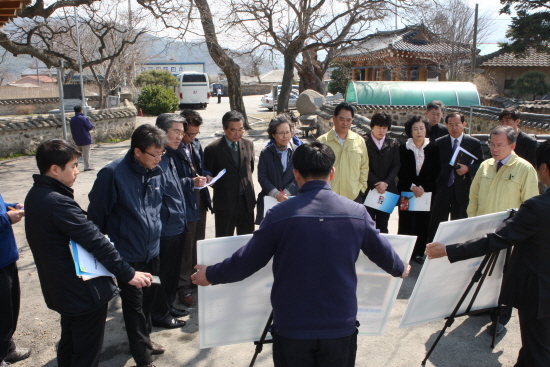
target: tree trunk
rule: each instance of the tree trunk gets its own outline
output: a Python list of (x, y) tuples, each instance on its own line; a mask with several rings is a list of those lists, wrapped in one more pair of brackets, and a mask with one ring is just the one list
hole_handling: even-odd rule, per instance
[(278, 114), (284, 112), (288, 107), (289, 98), (292, 87), (292, 83), (294, 75), (294, 66), (297, 54), (292, 52), (292, 50), (288, 50), (290, 51), (284, 54), (284, 72), (281, 87), (278, 98), (277, 106), (276, 110)]
[(219, 44), (217, 37), (212, 15), (207, 0), (190, 0), (194, 2), (201, 15), (201, 24), (202, 24), (206, 42), (209, 53), (215, 63), (226, 75), (228, 82), (228, 94), (230, 102), (230, 108), (239, 112), (243, 115), (244, 120), (243, 123), (246, 130), (251, 129), (248, 121), (244, 103), (242, 96), (242, 89), (240, 79), (240, 68)]

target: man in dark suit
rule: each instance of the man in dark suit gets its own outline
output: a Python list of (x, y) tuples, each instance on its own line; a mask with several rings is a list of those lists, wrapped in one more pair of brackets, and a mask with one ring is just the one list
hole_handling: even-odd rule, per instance
[(427, 137), (430, 139), (430, 142), (434, 142), (440, 137), (442, 137), (448, 134), (448, 130), (446, 126), (440, 123), (443, 115), (443, 111), (444, 103), (438, 100), (434, 100), (427, 105), (425, 113), (430, 125), (430, 130)]
[(242, 138), (244, 132), (243, 117), (238, 111), (230, 111), (223, 116), (222, 121), (225, 136), (206, 146), (204, 153), (204, 168), (215, 176), (225, 168), (226, 172), (213, 186), (214, 191), (213, 206), (215, 218), (215, 227), (216, 237), (233, 236), (236, 228), (237, 235), (249, 234), (254, 231), (254, 216), (255, 196), (252, 177), (252, 173), (254, 169), (254, 147), (252, 142)]
[(538, 144), (536, 139), (524, 133), (519, 129), (520, 119), (520, 114), (518, 110), (514, 108), (506, 108), (501, 111), (498, 118), (501, 125), (509, 126), (513, 128), (517, 135), (516, 146), (514, 150), (517, 155), (531, 163), (536, 169), (535, 160), (535, 154)]
[[(550, 261), (550, 248), (547, 243), (550, 236), (550, 220), (548, 216), (550, 209), (550, 189), (547, 188), (543, 194), (534, 197), (524, 202), (515, 216), (506, 222), (494, 233), (465, 243), (446, 246), (440, 243), (432, 243), (427, 245), (426, 253), (430, 259), (448, 256), (450, 263), (483, 255), (495, 251), (514, 246), (507, 271), (505, 275), (499, 301), (504, 304), (515, 307), (518, 311), (522, 344), (515, 367), (550, 367), (550, 269), (547, 265)], [(540, 181), (550, 187), (550, 142), (545, 142), (536, 150), (537, 173)]]
[[(435, 235), (440, 222), (447, 221), (450, 213), (452, 220), (467, 218), (467, 209), (469, 201), (469, 194), (471, 182), (475, 175), (480, 164), (483, 160), (483, 155), (480, 141), (464, 134), (464, 129), (466, 125), (463, 114), (457, 113), (451, 113), (444, 118), (450, 135), (437, 139), (436, 144), (438, 146), (440, 162), (440, 169), (436, 184), (436, 195), (432, 199), (432, 213), (430, 222), (429, 239), (431, 241)], [(478, 158), (474, 162), (468, 165), (457, 163), (454, 167), (449, 164), (455, 151), (459, 146)]]

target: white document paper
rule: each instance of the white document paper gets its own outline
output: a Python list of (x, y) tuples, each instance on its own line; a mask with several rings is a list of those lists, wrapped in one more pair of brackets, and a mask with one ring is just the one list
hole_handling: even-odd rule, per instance
[(366, 199), (365, 197), (364, 205), (368, 207), (376, 209), (391, 214), (395, 208), (397, 203), (399, 199), (399, 195), (387, 191), (383, 194), (381, 194), (375, 189), (373, 189), (368, 192)]
[(264, 217), (265, 217), (268, 210), (272, 208), (279, 203), (276, 199), (272, 197), (267, 195), (268, 196), (264, 196), (264, 214), (263, 212)]
[[(422, 324), (450, 316), (463, 294), (482, 261), (484, 256), (451, 263), (447, 257), (426, 260), (421, 271), (399, 327), (404, 327)], [(495, 231), (509, 215), (507, 211), (470, 218), (440, 223), (438, 230), (433, 240), (447, 245), (464, 242), (468, 240), (478, 238)], [(503, 267), (506, 250), (502, 250), (491, 276), (487, 276), (471, 310), (496, 307), (501, 288)], [(464, 312), (471, 301), (477, 282), (462, 304), (458, 312), (459, 314)]]
[[(199, 344), (201, 349), (224, 345), (251, 342), (259, 340), (272, 309), (270, 298), (273, 281), (272, 260), (263, 269), (241, 282), (198, 288), (200, 301), (198, 305), (199, 319)], [(361, 325), (359, 329), (359, 335), (382, 335), (402, 281), (402, 278), (394, 278), (373, 264), (364, 254), (360, 253), (356, 266), (358, 277), (357, 295), (358, 301), (358, 319)], [(248, 242), (252, 235), (226, 237), (197, 241), (198, 263), (211, 265), (222, 261)], [(399, 256), (403, 259), (407, 259), (411, 256), (416, 238), (415, 236), (383, 235), (388, 239)], [(271, 339), (269, 332), (266, 339)]]
[(192, 189), (202, 189), (207, 187), (213, 184), (218, 180), (226, 173), (226, 169), (225, 168), (217, 174), (210, 182), (205, 184), (205, 186), (199, 187), (195, 187)]
[(84, 280), (91, 279), (100, 276), (107, 276), (114, 277), (114, 275), (105, 268), (94, 256), (75, 241), (71, 240), (70, 245), (71, 252), (75, 263), (76, 274)]
[[(264, 219), (268, 210), (269, 210), (278, 204), (280, 204), (279, 203), (276, 198), (274, 198), (270, 196), (264, 196)], [(288, 196), (288, 199), (294, 198), (294, 196)]]
[(432, 196), (432, 192), (424, 192), (421, 197), (416, 197), (413, 192), (401, 192), (401, 194), (399, 206), (401, 211), (430, 211), (431, 202)]

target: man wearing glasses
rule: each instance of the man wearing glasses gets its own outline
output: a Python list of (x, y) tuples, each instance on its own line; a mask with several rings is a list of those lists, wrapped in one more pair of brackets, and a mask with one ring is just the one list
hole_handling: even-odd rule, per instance
[(204, 121), (198, 112), (190, 109), (186, 109), (181, 112), (180, 118), (185, 120), (181, 141), (177, 149), (177, 159), (174, 159), (177, 171), (182, 183), (182, 187), (186, 203), (186, 214), (187, 226), (184, 238), (184, 248), (177, 287), (179, 299), (184, 306), (191, 307), (195, 302), (192, 291), (191, 275), (197, 262), (197, 253), (196, 249), (197, 241), (205, 239), (207, 209), (212, 210), (210, 194), (208, 189), (193, 189), (197, 187), (202, 187), (212, 179), (211, 173), (204, 168), (204, 153), (199, 139), (200, 127)]
[[(519, 208), (523, 202), (539, 194), (537, 174), (533, 166), (527, 161), (517, 155), (514, 151), (516, 144), (517, 135), (512, 127), (499, 125), (491, 130), (489, 144), (492, 158), (485, 160), (480, 166), (470, 188), (469, 203), (467, 210), (468, 217), (476, 216), (504, 211), (513, 208)], [(496, 311), (491, 313), (492, 324), (490, 328), (491, 332), (496, 328), (497, 336), (504, 331), (504, 327), (511, 317), (512, 307), (508, 305), (502, 308), (502, 313), (497, 326), (496, 321)]]
[(226, 168), (226, 172), (213, 186), (214, 192), (213, 203), (216, 237), (233, 236), (236, 228), (237, 235), (249, 234), (254, 231), (254, 216), (255, 196), (252, 175), (254, 168), (254, 147), (253, 142), (242, 138), (244, 132), (243, 117), (238, 111), (230, 111), (223, 116), (222, 122), (225, 135), (207, 146), (204, 153), (204, 167), (214, 176)]
[[(124, 260), (137, 271), (159, 275), (160, 267), (161, 208), (165, 186), (165, 179), (159, 163), (165, 152), (166, 136), (163, 131), (146, 123), (138, 127), (133, 133), (131, 139), (131, 147), (125, 156), (110, 163), (99, 171), (89, 196), (88, 218), (98, 226), (103, 234), (107, 234)], [(121, 290), (122, 310), (132, 355), (138, 367), (153, 366), (152, 355), (164, 353), (163, 347), (151, 341), (149, 335), (151, 328), (151, 311), (157, 287), (151, 287), (138, 289), (118, 279), (118, 286)]]

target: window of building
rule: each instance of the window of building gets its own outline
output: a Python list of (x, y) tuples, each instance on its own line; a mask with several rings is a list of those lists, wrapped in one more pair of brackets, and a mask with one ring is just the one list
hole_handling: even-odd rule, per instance
[(512, 89), (514, 81), (516, 80), (513, 79), (506, 79), (504, 82), (504, 89)]

